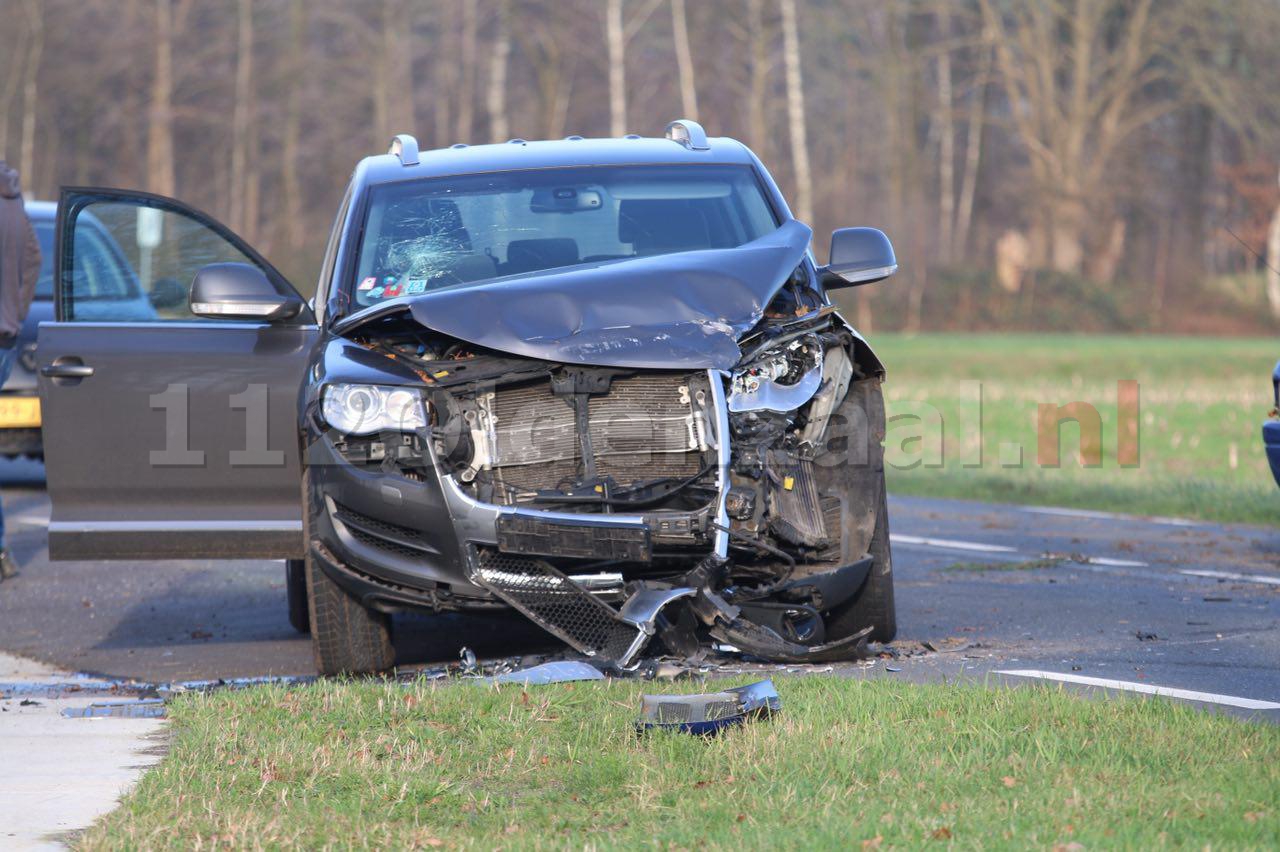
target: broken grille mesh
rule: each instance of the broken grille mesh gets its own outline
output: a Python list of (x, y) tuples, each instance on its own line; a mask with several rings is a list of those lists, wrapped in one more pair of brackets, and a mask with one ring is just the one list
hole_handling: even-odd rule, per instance
[(545, 561), (481, 549), (471, 579), (489, 590), (543, 628), (579, 651), (610, 660), (622, 660), (638, 634), (638, 628), (619, 620), (614, 610), (574, 583), (565, 575)]

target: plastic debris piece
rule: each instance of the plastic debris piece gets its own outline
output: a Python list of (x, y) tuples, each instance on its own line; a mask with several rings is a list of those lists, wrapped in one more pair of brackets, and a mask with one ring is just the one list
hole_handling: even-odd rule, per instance
[(604, 676), (598, 669), (583, 661), (554, 661), (524, 669), (502, 673), (495, 676), (479, 679), (485, 683), (521, 683), (526, 685), (540, 685), (567, 682), (593, 680), (603, 680)]
[(61, 712), (62, 716), (68, 718), (163, 718), (165, 714), (165, 705), (163, 699), (141, 699), (137, 700), (128, 700), (95, 702), (84, 707), (64, 708)]
[(460, 648), (459, 655), (460, 663), (464, 674), (474, 674), (478, 672), (477, 657), (473, 650), (468, 647), (464, 646)]
[(642, 695), (641, 717), (636, 724), (637, 732), (642, 733), (655, 729), (669, 730), (703, 736), (714, 736), (727, 727), (741, 724), (750, 719), (766, 718), (781, 710), (781, 700), (770, 678), (749, 685), (716, 693), (685, 695)]

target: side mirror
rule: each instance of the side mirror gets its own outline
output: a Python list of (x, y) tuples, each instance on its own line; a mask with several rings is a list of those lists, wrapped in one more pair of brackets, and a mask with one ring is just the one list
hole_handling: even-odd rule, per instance
[(149, 299), (153, 307), (159, 309), (175, 308), (183, 304), (187, 299), (187, 291), (179, 281), (171, 277), (166, 277), (155, 280), (149, 295)]
[(304, 304), (301, 298), (293, 293), (281, 294), (258, 266), (243, 263), (227, 262), (206, 265), (197, 272), (190, 291), (190, 308), (193, 314), (204, 317), (245, 319), (272, 322), (290, 319), (299, 314)]
[(880, 281), (893, 275), (897, 269), (896, 255), (888, 237), (878, 229), (866, 227), (854, 227), (835, 230), (832, 235), (829, 263), (818, 270), (823, 284), (827, 289), (855, 286)]

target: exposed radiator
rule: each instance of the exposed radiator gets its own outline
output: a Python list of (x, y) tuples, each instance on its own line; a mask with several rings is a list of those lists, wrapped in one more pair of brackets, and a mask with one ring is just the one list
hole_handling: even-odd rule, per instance
[[(608, 394), (590, 396), (587, 408), (588, 432), (597, 474), (612, 477), (621, 484), (660, 478), (684, 478), (696, 475), (703, 466), (702, 452), (709, 446), (709, 418), (704, 409), (706, 399), (699, 401), (698, 377), (663, 374), (642, 374), (613, 380)], [(583, 470), (580, 439), (570, 398), (553, 394), (549, 380), (496, 389), (487, 401), (492, 423), (492, 466), (500, 483), (524, 491), (554, 488), (581, 475)]]

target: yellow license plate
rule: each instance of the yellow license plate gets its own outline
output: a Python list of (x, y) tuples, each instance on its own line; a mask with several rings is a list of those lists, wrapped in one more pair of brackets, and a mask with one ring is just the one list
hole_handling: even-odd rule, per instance
[(16, 397), (0, 396), (0, 428), (26, 428), (41, 427), (41, 414), (40, 401), (38, 397)]

